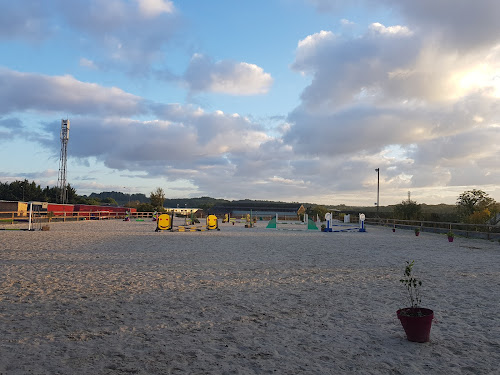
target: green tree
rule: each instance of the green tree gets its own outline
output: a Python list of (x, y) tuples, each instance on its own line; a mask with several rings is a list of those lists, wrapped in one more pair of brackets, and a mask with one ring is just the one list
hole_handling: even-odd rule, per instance
[(155, 211), (155, 207), (152, 204), (148, 203), (139, 203), (137, 206), (137, 211), (140, 212), (153, 212)]
[(135, 208), (137, 209), (141, 203), (139, 200), (133, 200), (129, 202), (125, 204), (124, 203), (124, 207), (131, 208)]
[[(27, 202), (32, 201), (44, 201), (53, 203), (57, 202), (60, 197), (60, 189), (57, 187), (47, 187), (43, 189), (33, 181), (31, 183), (26, 179), (22, 181), (15, 181), (11, 183), (0, 183), (0, 199), (16, 201), (23, 201)], [(72, 204), (74, 203), (78, 203), (79, 196), (76, 194), (76, 190), (69, 184), (67, 186), (67, 202)]]
[[(459, 217), (464, 222), (478, 221), (479, 218), (485, 218), (484, 222), (490, 219), (491, 213), (492, 211), (496, 211), (495, 208), (496, 204), (495, 200), (482, 190), (473, 189), (473, 190), (466, 191), (459, 195), (456, 205)], [(489, 211), (489, 215), (485, 214)]]
[(310, 207), (305, 211), (307, 212), (309, 216), (314, 219), (317, 216), (315, 215), (319, 215), (321, 221), (324, 221), (325, 219), (325, 215), (328, 211), (328, 210), (325, 206), (321, 205), (314, 205)]
[(415, 201), (409, 200), (404, 200), (399, 204), (395, 205), (393, 211), (395, 218), (405, 220), (415, 220), (421, 218), (422, 212), (421, 205)]
[(165, 200), (165, 195), (163, 189), (158, 187), (156, 190), (150, 193), (150, 202), (152, 206), (156, 209), (163, 209), (163, 205)]
[(67, 194), (67, 203), (71, 204), (75, 204), (77, 196), (76, 191), (70, 184), (67, 184), (66, 190)]
[(211, 208), (214, 207), (214, 203), (210, 203), (206, 202), (208, 203), (202, 203), (198, 205), (199, 208), (203, 210), (203, 212), (208, 213)]
[(111, 197), (108, 197), (106, 198), (102, 201), (103, 203), (115, 206), (118, 206), (118, 204), (116, 200)]

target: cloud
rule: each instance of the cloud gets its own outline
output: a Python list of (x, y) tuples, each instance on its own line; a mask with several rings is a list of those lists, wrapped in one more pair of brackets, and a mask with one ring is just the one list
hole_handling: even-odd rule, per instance
[(195, 54), (192, 58), (189, 66), (184, 76), (185, 81), (192, 92), (211, 92), (228, 94), (233, 95), (254, 95), (267, 93), (273, 82), (272, 76), (268, 73), (265, 73), (263, 69), (257, 65), (244, 62), (237, 62), (226, 60), (214, 62), (209, 58), (203, 55)]
[(80, 63), (79, 61), (80, 66), (85, 67), (90, 69), (94, 69), (94, 70), (98, 68), (94, 61), (90, 60), (86, 58), (80, 58)]
[(0, 118), (0, 127), (13, 130), (18, 130), (23, 128), (23, 125), (20, 119), (16, 118)]
[(168, 0), (137, 0), (139, 6), (139, 10), (142, 15), (149, 18), (155, 17), (160, 15), (163, 13), (173, 13), (174, 9), (174, 6), (172, 2)]
[(386, 27), (382, 24), (377, 22), (378, 23), (372, 23), (369, 28), (372, 32), (380, 34), (384, 34), (398, 36), (411, 36), (413, 33), (408, 27), (399, 25), (394, 26)]
[(473, 49), (479, 49), (499, 43), (500, 38), (500, 24), (497, 19), (500, 12), (500, 3), (496, 0), (483, 0), (476, 2), (465, 0), (443, 0), (439, 1), (429, 0), (411, 1), (389, 0), (383, 0), (376, 2), (369, 0), (305, 0), (322, 12), (331, 12), (340, 13), (353, 8), (369, 10), (391, 9), (397, 15), (403, 18), (411, 29), (415, 28), (440, 44), (442, 48), (452, 50), (457, 49), (461, 52)]
[(346, 26), (349, 27), (355, 25), (355, 22), (351, 21), (347, 19), (341, 19), (340, 23), (341, 23), (342, 26)]
[(16, 38), (28, 40), (33, 42), (43, 40), (49, 37), (52, 33), (50, 26), (50, 19), (47, 7), (39, 1), (35, 0), (28, 0), (21, 2), (1, 1), (0, 24), (0, 38), (10, 40)]
[[(406, 67), (412, 64), (418, 56), (419, 51), (418, 47), (419, 41), (413, 37), (410, 32), (375, 32), (369, 31), (360, 37), (351, 38), (334, 34), (329, 31), (322, 31), (311, 35), (298, 42), (295, 60), (291, 66), (293, 70), (314, 76), (311, 85), (302, 92), (301, 98), (310, 110), (336, 110), (350, 103), (387, 99), (388, 91), (384, 91), (384, 86), (394, 84), (389, 73), (401, 67)], [(406, 30), (402, 27), (391, 26), (387, 28), (380, 24), (379, 28), (398, 30)]]
[(425, 0), (413, 2), (409, 1), (385, 0), (386, 4), (393, 7), (403, 15), (411, 26), (417, 26), (424, 32), (439, 38), (443, 47), (452, 49), (457, 48), (462, 52), (473, 49), (479, 49), (496, 44), (500, 41), (500, 25), (497, 17), (500, 12), (500, 3), (495, 0), (484, 0), (477, 2), (473, 2), (466, 0), (447, 0), (439, 1)]
[(45, 111), (78, 114), (92, 113), (106, 115), (114, 114), (127, 115), (133, 115), (143, 113), (145, 109), (144, 100), (115, 87), (103, 87), (97, 84), (81, 82), (69, 75), (61, 76), (50, 76), (33, 73), (24, 73), (0, 68), (0, 114), (18, 111)]
[[(119, 170), (144, 171), (150, 176), (164, 176), (172, 180), (186, 177), (186, 173), (178, 172), (182, 170), (189, 171), (189, 179), (196, 179), (196, 174), (210, 173), (209, 170), (227, 166), (237, 160), (259, 149), (261, 143), (268, 141), (269, 137), (258, 126), (241, 117), (218, 112), (206, 113), (195, 108), (176, 105), (158, 105), (155, 109), (158, 119), (147, 121), (132, 120), (128, 118), (109, 117), (100, 119), (83, 117), (75, 117), (71, 119), (71, 134), (68, 154), (75, 159), (95, 158), (102, 161), (107, 167)], [(54, 140), (58, 135), (58, 128), (55, 123), (46, 124), (46, 130), (52, 133)], [(57, 146), (55, 142), (52, 147), (56, 150)]]
[[(136, 74), (149, 72), (153, 63), (160, 61), (164, 57), (162, 51), (182, 26), (181, 16), (177, 13), (171, 0), (74, 0), (70, 2), (63, 0), (47, 0), (43, 2), (30, 0), (19, 2), (3, 1), (0, 16), (0, 38), (8, 39), (17, 38), (25, 39), (35, 42), (40, 42), (51, 36), (57, 37), (61, 47), (71, 48), (75, 46), (98, 65), (109, 70), (117, 69)], [(61, 37), (64, 29), (65, 35)]]
[[(440, 45), (445, 37), (452, 41), (437, 24), (428, 28), (414, 22), (408, 24), (386, 26), (380, 23), (371, 23), (364, 34), (352, 36), (323, 31), (307, 36), (298, 42), (295, 59), (291, 66), (293, 70), (312, 77), (310, 85), (302, 92), (300, 105), (289, 113), (283, 139), (284, 143), (292, 147), (295, 155), (306, 156), (300, 165), (306, 165), (316, 157), (333, 164), (351, 178), (364, 186), (370, 186), (365, 175), (358, 173), (357, 167), (363, 170), (379, 167), (384, 171), (384, 187), (396, 191), (436, 186), (498, 185), (500, 168), (493, 162), (500, 152), (494, 140), (500, 119), (499, 113), (500, 84), (497, 73), (500, 67), (500, 44), (486, 42), (488, 37), (470, 49), (455, 48), (450, 44)], [(342, 1), (326, 2), (317, 1), (316, 5), (324, 7), (343, 7)], [(343, 181), (340, 186), (354, 186), (333, 170), (332, 175)], [(302, 172), (320, 173), (317, 169), (307, 166)], [(399, 150), (397, 156), (391, 157), (394, 150)]]
[(180, 24), (171, 2), (165, 1), (128, 1), (112, 0), (108, 1), (98, 0), (77, 0), (70, 3), (60, 2), (60, 9), (68, 25), (80, 31), (89, 39), (90, 43), (85, 43), (81, 45), (89, 53), (98, 54), (105, 58), (98, 64), (110, 68), (118, 68), (134, 72), (148, 72), (152, 63), (159, 61), (162, 57), (162, 49), (171, 39), (176, 32)]

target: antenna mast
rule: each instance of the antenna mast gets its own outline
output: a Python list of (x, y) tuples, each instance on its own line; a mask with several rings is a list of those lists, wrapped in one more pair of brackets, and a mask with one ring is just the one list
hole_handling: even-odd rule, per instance
[(70, 123), (69, 119), (61, 119), (61, 130), (60, 135), (61, 143), (60, 160), (58, 180), (58, 186), (60, 193), (59, 202), (63, 204), (67, 202), (67, 184), (66, 180), (67, 168), (67, 146), (69, 139), (69, 135)]

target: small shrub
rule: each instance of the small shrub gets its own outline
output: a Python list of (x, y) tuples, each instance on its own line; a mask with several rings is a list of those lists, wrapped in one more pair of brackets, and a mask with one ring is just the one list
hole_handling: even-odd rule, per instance
[(420, 288), (423, 282), (414, 277), (413, 272), (414, 260), (410, 261), (412, 262), (406, 261), (406, 265), (404, 273), (404, 277), (400, 281), (405, 287), (407, 291), (407, 295), (410, 303), (410, 308), (414, 309), (418, 308), (421, 302), (420, 292)]

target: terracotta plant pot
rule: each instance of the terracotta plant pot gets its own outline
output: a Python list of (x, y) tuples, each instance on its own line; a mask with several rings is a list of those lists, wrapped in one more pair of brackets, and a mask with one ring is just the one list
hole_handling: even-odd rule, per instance
[(392, 231), (395, 232), (395, 228), (393, 228)]
[(432, 321), (434, 317), (434, 314), (432, 310), (424, 308), (404, 308), (397, 311), (397, 316), (401, 323), (405, 331), (408, 341), (423, 343), (429, 341)]
[(448, 240), (449, 242), (453, 242), (454, 238), (455, 237), (448, 236)]
[(419, 236), (420, 232), (415, 232), (415, 235), (418, 236)]

